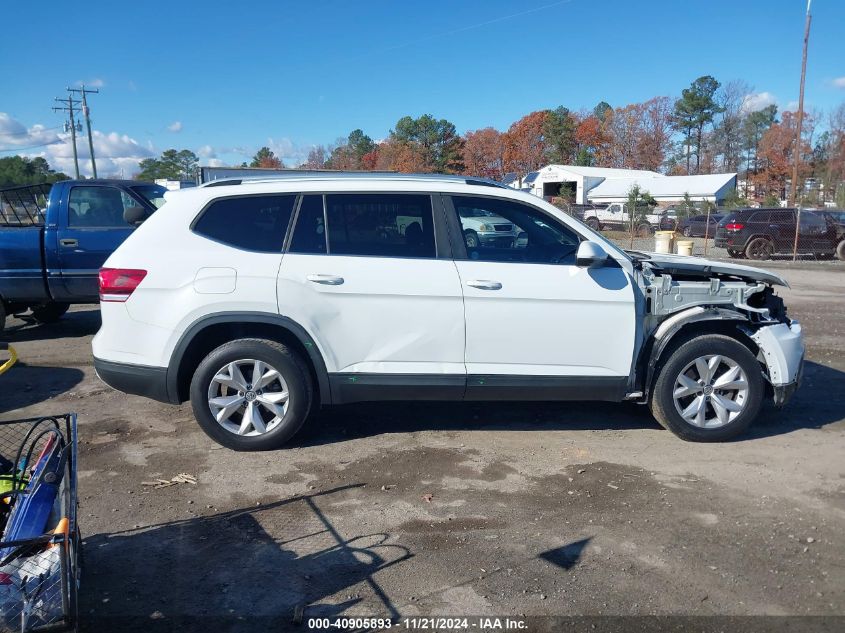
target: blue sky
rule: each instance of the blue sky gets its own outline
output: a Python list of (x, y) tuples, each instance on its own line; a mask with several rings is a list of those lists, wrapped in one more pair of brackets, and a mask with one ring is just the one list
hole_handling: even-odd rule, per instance
[[(90, 2), (79, 4), (9, 2), (2, 10), (3, 36), (0, 40), (0, 149), (50, 144), (22, 151), (44, 156), (66, 172), (70, 165), (69, 145), (59, 129), (63, 116), (50, 110), (54, 96), (64, 96), (64, 87), (81, 81), (100, 86), (101, 94), (91, 97), (97, 152), (102, 157), (100, 173), (130, 173), (139, 158), (173, 147), (201, 151), (203, 164), (238, 162), (268, 144), (290, 165), (298, 163), (313, 144), (329, 144), (358, 126), (375, 139), (384, 138), (400, 116), (428, 113), (453, 121), (460, 132), (492, 125), (500, 130), (530, 111), (563, 105), (575, 110), (606, 100), (615, 107), (661, 95), (677, 96), (694, 78), (707, 73), (724, 82), (740, 78), (751, 84), (760, 104), (773, 100), (783, 109), (797, 102), (805, 0), (627, 1), (623, 0), (432, 1), (428, 2), (315, 0), (307, 2)], [(845, 101), (845, 1), (815, 0), (806, 89), (807, 106), (826, 110)]]

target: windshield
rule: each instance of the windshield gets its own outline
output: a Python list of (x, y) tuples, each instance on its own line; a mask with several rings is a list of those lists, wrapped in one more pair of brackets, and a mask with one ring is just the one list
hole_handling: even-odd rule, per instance
[(158, 185), (141, 185), (132, 187), (132, 191), (138, 195), (157, 209), (161, 207), (165, 202), (164, 195), (167, 190), (165, 187)]

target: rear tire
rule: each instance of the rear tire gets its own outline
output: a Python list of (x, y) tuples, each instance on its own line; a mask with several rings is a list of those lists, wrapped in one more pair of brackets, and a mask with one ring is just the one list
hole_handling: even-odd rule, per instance
[(751, 240), (746, 247), (745, 252), (746, 257), (751, 260), (766, 260), (770, 259), (774, 252), (774, 246), (771, 240), (763, 237), (759, 237)]
[(692, 237), (692, 231), (691, 227), (687, 226), (683, 228), (683, 235), (686, 237)]
[(595, 231), (600, 231), (600, 223), (598, 219), (594, 217), (586, 219), (586, 225)]
[[(211, 352), (201, 361), (194, 374), (190, 388), (190, 398), (194, 415), (203, 431), (217, 443), (236, 451), (260, 451), (280, 448), (298, 432), (305, 422), (312, 408), (313, 394), (312, 380), (307, 367), (297, 354), (281, 343), (266, 339), (246, 338), (225, 343)], [(253, 385), (257, 363), (261, 363), (259, 372), (261, 384)], [(239, 390), (234, 386), (241, 378), (245, 383)], [(224, 407), (220, 403), (229, 399), (232, 404)]]
[[(663, 426), (685, 441), (711, 442), (728, 440), (745, 432), (757, 416), (761, 408), (765, 387), (760, 365), (750, 349), (735, 339), (724, 335), (711, 334), (696, 337), (683, 343), (673, 351), (659, 369), (649, 403), (655, 419)], [(714, 366), (710, 378), (701, 375), (696, 362), (706, 358), (704, 367)], [(688, 410), (693, 418), (700, 407), (705, 410), (698, 421), (689, 421), (682, 414)], [(693, 386), (688, 395), (681, 395), (687, 384)], [(737, 377), (733, 379), (729, 372), (735, 372)], [(726, 418), (720, 417), (719, 409)]]
[(645, 223), (638, 225), (636, 233), (638, 237), (644, 238), (648, 237), (652, 235), (654, 231), (654, 226), (653, 228), (651, 224)]
[(69, 303), (49, 302), (49, 303), (31, 307), (33, 318), (40, 323), (52, 323), (57, 321), (69, 310)]

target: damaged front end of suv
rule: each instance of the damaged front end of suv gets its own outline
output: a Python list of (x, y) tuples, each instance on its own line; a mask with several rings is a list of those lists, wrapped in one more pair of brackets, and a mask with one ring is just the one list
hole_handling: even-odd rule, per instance
[(656, 373), (671, 347), (692, 336), (701, 333), (722, 333), (741, 341), (755, 354), (776, 406), (781, 407), (788, 401), (800, 383), (804, 357), (804, 348), (801, 324), (788, 317), (784, 302), (775, 292), (775, 286), (790, 287), (782, 277), (760, 269), (695, 258), (650, 254), (648, 258), (634, 256), (644, 313), (642, 339), (643, 343), (632, 379), (630, 399), (646, 402)]

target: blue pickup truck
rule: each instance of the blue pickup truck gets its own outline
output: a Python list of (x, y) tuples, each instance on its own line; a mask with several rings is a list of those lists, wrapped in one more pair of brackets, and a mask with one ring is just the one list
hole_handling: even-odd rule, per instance
[(0, 189), (0, 331), (4, 329), (6, 315), (20, 313), (30, 309), (35, 320), (46, 323), (59, 319), (73, 303), (98, 303), (98, 272), (105, 260), (130, 234), (136, 226), (163, 204), (165, 188), (152, 183), (124, 180), (69, 180), (52, 184)]

